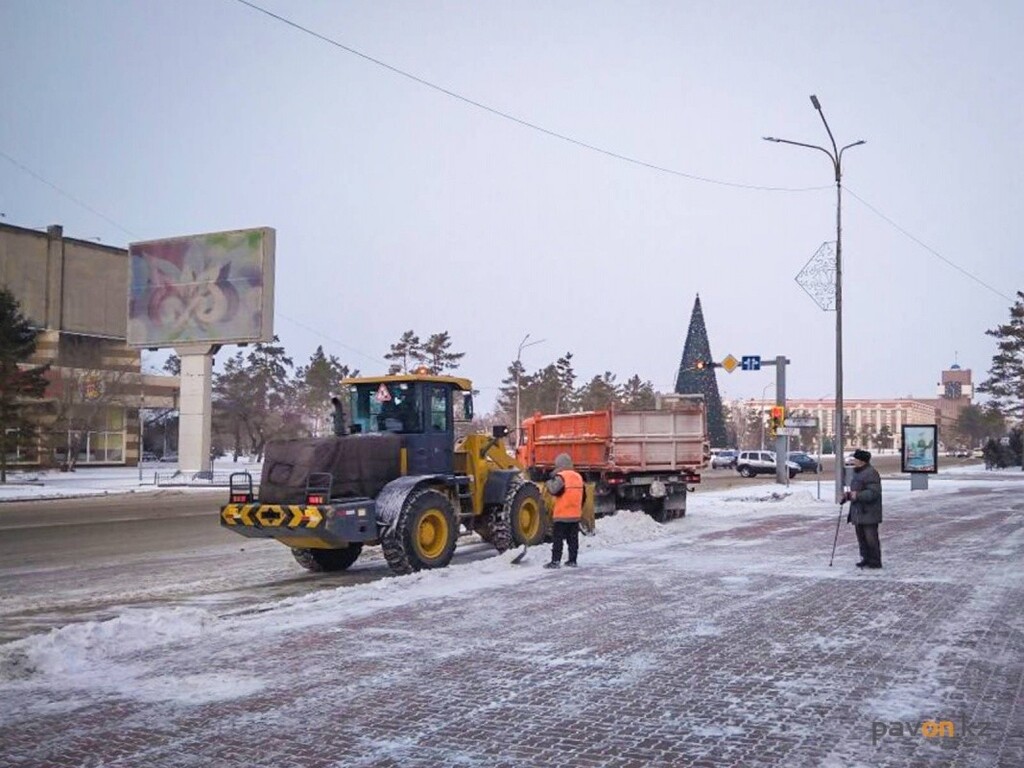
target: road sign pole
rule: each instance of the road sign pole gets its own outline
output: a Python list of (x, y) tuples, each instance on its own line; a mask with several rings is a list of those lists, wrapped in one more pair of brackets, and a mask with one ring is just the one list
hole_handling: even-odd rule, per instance
[[(774, 366), (776, 370), (776, 405), (785, 407), (786, 400), (785, 391), (785, 369), (787, 364), (792, 362), (783, 355), (775, 357), (774, 361), (762, 361), (760, 357), (748, 356), (743, 359), (757, 360), (757, 368)], [(776, 434), (775, 450), (776, 456), (776, 475), (777, 483), (789, 486), (789, 474), (787, 465), (788, 459), (788, 437), (783, 434)]]
[[(776, 434), (776, 460), (777, 484), (789, 485), (788, 456), (788, 435)], [(786, 400), (786, 393), (785, 388), (786, 380), (785, 373), (787, 360), (785, 356), (777, 356), (775, 360), (776, 372), (776, 404), (785, 408)]]

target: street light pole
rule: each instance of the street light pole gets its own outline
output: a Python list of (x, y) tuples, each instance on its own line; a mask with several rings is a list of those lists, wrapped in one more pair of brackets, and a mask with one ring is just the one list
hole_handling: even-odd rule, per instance
[(520, 400), (521, 393), (520, 380), (521, 363), (520, 365), (521, 354), (524, 349), (537, 344), (542, 343), (544, 339), (527, 342), (530, 337), (528, 332), (519, 345), (517, 352), (515, 368), (516, 401), (515, 422), (514, 428), (516, 437), (515, 444), (519, 446), (519, 431), (521, 427)]
[(836, 364), (835, 429), (835, 487), (836, 503), (840, 503), (843, 495), (844, 471), (843, 457), (844, 453), (842, 331), (842, 293), (841, 200), (842, 154), (849, 148), (864, 144), (864, 140), (858, 140), (839, 149), (825, 117), (817, 96), (811, 94), (810, 99), (814, 108), (820, 115), (831, 142), (831, 151), (821, 146), (772, 137), (764, 137), (764, 140), (816, 149), (826, 154), (832, 162), (837, 192), (836, 237), (836, 272), (835, 283), (836, 315)]

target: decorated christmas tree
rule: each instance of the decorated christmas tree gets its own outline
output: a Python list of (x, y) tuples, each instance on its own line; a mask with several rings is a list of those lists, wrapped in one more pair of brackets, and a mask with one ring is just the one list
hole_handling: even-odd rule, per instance
[(713, 360), (702, 310), (700, 299), (698, 294), (692, 312), (689, 327), (675, 387), (675, 392), (679, 394), (703, 394), (706, 404), (710, 442), (713, 447), (726, 447), (726, 431), (721, 399), (716, 380), (715, 367), (710, 364)]

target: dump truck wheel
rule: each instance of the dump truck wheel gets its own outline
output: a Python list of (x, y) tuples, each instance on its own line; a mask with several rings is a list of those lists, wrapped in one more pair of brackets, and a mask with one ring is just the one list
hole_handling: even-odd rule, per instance
[(504, 506), (511, 529), (511, 540), (516, 545), (536, 545), (543, 541), (547, 528), (545, 507), (540, 491), (535, 484), (517, 478), (513, 478), (507, 491)]
[(447, 496), (433, 489), (426, 488), (413, 492), (405, 499), (394, 528), (382, 534), (381, 541), (383, 552), (392, 571), (399, 574), (405, 574), (424, 569), (442, 568), (448, 565), (454, 552), (458, 530), (453, 507)]
[(661, 524), (665, 524), (672, 518), (669, 511), (666, 506), (664, 497), (661, 499), (651, 500), (646, 506), (645, 511), (657, 522)]
[(347, 570), (358, 558), (363, 546), (362, 542), (356, 542), (343, 549), (319, 549), (293, 548), (292, 553), (297, 562), (303, 567), (312, 572), (330, 572)]

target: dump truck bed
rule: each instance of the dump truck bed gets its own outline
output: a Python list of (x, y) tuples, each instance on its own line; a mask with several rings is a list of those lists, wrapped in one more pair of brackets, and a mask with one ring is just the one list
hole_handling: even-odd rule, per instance
[(705, 464), (706, 426), (705, 408), (702, 399), (677, 404), (673, 410), (627, 411), (597, 411), (532, 417), (524, 422), (526, 442), (520, 449), (520, 457), (528, 467), (553, 468), (555, 458), (561, 453), (568, 453), (577, 469), (628, 472), (674, 472), (700, 469)]

